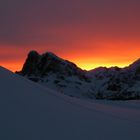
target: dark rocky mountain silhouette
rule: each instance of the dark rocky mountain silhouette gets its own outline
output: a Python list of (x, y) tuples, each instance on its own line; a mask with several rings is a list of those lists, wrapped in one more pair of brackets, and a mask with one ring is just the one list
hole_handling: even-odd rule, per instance
[(41, 55), (39, 54), (35, 51), (30, 51), (32, 52), (29, 52), (28, 56), (21, 71), (17, 73), (28, 78), (29, 79), (42, 84), (46, 86), (56, 90), (63, 94), (66, 94), (70, 96), (80, 97), (87, 96), (87, 88), (84, 87), (89, 87), (90, 78), (86, 75), (86, 71), (83, 70), (78, 67), (73, 63), (67, 60), (65, 60), (61, 58), (50, 52), (47, 52)]
[(41, 55), (37, 52), (35, 51), (31, 51), (28, 55), (28, 56), (25, 62), (21, 71), (17, 73), (28, 78), (29, 79), (39, 83), (52, 89), (55, 90), (59, 91), (60, 93), (79, 98), (101, 99), (122, 100), (136, 99), (140, 99), (140, 59), (136, 61), (129, 66), (124, 68), (114, 67), (111, 68), (101, 67), (88, 71), (83, 70), (75, 65), (75, 64), (67, 60), (65, 60), (61, 58), (50, 52), (47, 52)]
[(78, 67), (73, 63), (67, 60), (60, 58), (54, 54), (50, 52), (47, 52), (41, 55), (37, 54), (39, 53), (35, 51), (31, 51), (28, 55), (28, 56), (24, 65), (21, 72), (20, 73), (24, 76), (30, 77), (31, 76), (35, 76), (40, 78), (41, 77), (45, 77), (50, 73), (54, 74), (53, 73), (65, 76), (76, 76), (80, 79), (83, 80), (87, 80), (87, 78), (84, 71)]

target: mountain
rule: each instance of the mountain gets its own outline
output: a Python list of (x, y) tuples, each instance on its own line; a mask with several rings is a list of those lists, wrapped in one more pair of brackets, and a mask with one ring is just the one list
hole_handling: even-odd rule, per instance
[(41, 55), (39, 55), (36, 51), (33, 51), (29, 52), (28, 56), (21, 71), (17, 73), (28, 78), (29, 79), (42, 84), (63, 94), (66, 94), (70, 96), (80, 97), (87, 96), (87, 88), (91, 89), (90, 88), (90, 83), (89, 85), (90, 80), (86, 75), (86, 71), (84, 71), (78, 67), (73, 63), (69, 61), (63, 59), (50, 52), (45, 53)]
[(58, 73), (67, 76), (76, 76), (81, 79), (84, 80), (84, 72), (73, 63), (58, 57), (54, 54), (50, 52), (48, 52), (44, 54), (40, 55), (35, 51), (31, 51), (28, 55), (27, 59), (24, 65), (22, 70), (22, 74), (25, 75), (29, 76), (34, 75), (40, 77), (44, 77), (48, 75), (48, 73)]
[(3, 140), (57, 140), (55, 139), (64, 140), (106, 140), (139, 140), (140, 136), (139, 130), (140, 128), (140, 105), (139, 101), (128, 101), (124, 102), (118, 101), (119, 102), (107, 101), (109, 102), (94, 100), (93, 102), (89, 102), (82, 100), (59, 94), (58, 93), (38, 84), (31, 81), (23, 77), (13, 73), (1, 67), (0, 68), (0, 131), (0, 139)]
[(140, 99), (140, 64), (140, 60), (137, 60), (137, 61), (133, 63), (127, 67), (123, 68), (114, 67), (110, 68), (99, 68), (89, 71), (88, 74), (93, 80), (94, 78), (93, 82), (96, 86), (96, 88), (94, 91), (96, 98), (103, 99), (121, 100)]
[(17, 73), (31, 80), (39, 83), (62, 94), (68, 95), (73, 97), (87, 99), (102, 99), (121, 100), (140, 99), (140, 59), (135, 62), (129, 66), (124, 68), (114, 67), (109, 68), (103, 67), (101, 67), (88, 71), (83, 70), (75, 65), (75, 64), (67, 60), (65, 60), (61, 58), (50, 52), (47, 52), (41, 55), (36, 52), (37, 51), (33, 51), (29, 52), (28, 56), (24, 64), (22, 70)]

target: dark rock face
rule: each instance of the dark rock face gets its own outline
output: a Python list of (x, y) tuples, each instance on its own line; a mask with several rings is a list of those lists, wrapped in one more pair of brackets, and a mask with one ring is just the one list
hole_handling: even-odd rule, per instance
[(21, 72), (22, 75), (29, 75), (27, 76), (34, 74), (35, 74), (36, 68), (36, 66), (38, 63), (40, 55), (35, 51), (31, 51), (28, 55), (28, 56), (24, 65)]
[(79, 68), (73, 63), (58, 57), (54, 54), (50, 52), (48, 52), (44, 54), (40, 55), (35, 51), (31, 51), (28, 55), (28, 56), (21, 71), (19, 72), (21, 75), (29, 77), (29, 76), (33, 76), (44, 77), (51, 73), (53, 73), (65, 76), (76, 76), (81, 79), (84, 80), (89, 79), (85, 76), (85, 72), (81, 69)]

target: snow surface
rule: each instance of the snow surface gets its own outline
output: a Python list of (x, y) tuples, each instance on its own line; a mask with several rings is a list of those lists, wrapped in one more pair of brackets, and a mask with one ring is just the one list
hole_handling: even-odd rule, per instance
[(92, 101), (92, 102), (69, 97), (64, 95), (57, 94), (56, 92), (46, 88), (38, 84), (34, 83), (7, 70), (1, 67), (0, 68), (0, 140), (140, 140), (140, 101), (103, 101)]

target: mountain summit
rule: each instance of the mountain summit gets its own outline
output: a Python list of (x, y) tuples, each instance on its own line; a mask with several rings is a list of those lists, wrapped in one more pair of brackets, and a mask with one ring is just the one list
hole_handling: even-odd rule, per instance
[[(73, 63), (67, 60), (65, 60), (57, 56), (53, 53), (51, 52), (47, 52), (43, 54), (38, 54), (38, 52), (34, 51), (30, 51), (25, 62), (21, 71), (17, 73), (28, 78), (29, 79), (47, 86), (60, 92), (60, 93), (67, 94), (71, 96), (81, 97), (83, 95), (87, 96), (87, 88), (84, 87), (87, 86), (89, 87), (89, 82), (90, 80), (86, 74), (86, 71), (83, 70), (77, 66)], [(81, 86), (84, 85), (86, 86)]]
[(29, 52), (28, 56), (22, 69), (21, 74), (24, 76), (35, 76), (44, 77), (48, 75), (50, 73), (55, 74), (53, 73), (61, 74), (67, 76), (77, 76), (79, 78), (83, 79), (85, 78), (85, 74), (83, 70), (78, 67), (73, 63), (67, 60), (65, 60), (57, 56), (53, 53), (51, 52), (47, 52), (41, 55), (36, 52), (37, 51), (32, 51), (30, 52)]
[(123, 100), (136, 99), (140, 99), (140, 59), (136, 61), (132, 64), (129, 66), (124, 68), (114, 67), (110, 68), (102, 67), (94, 69), (95, 70), (87, 71), (83, 70), (70, 61), (62, 59), (51, 52), (47, 52), (43, 54), (40, 55), (39, 53), (35, 51), (31, 51), (28, 55), (26, 60), (21, 71), (17, 73), (19, 74), (26, 77), (31, 80), (39, 83), (50, 88), (59, 92), (62, 94), (65, 94), (70, 96), (79, 98), (102, 99)]

